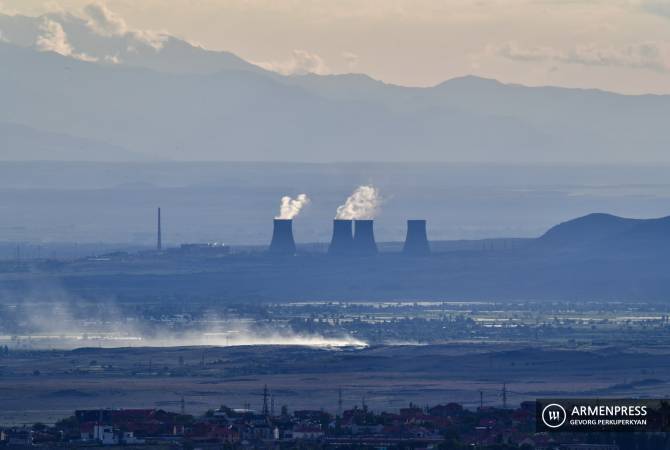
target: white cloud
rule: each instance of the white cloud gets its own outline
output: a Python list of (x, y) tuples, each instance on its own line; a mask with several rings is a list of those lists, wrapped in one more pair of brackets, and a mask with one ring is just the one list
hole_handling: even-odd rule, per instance
[(514, 42), (509, 42), (502, 45), (489, 47), (489, 51), (508, 59), (520, 61), (546, 61), (593, 66), (625, 67), (651, 70), (659, 72), (665, 72), (670, 71), (670, 67), (659, 44), (654, 42), (647, 42), (632, 44), (620, 47), (608, 46), (601, 46), (594, 44), (579, 44), (568, 50), (561, 50), (550, 47), (535, 46), (531, 47), (523, 47)]
[[(149, 30), (131, 30), (124, 19), (119, 15), (112, 11), (102, 1), (98, 1), (84, 6), (84, 11), (89, 29), (98, 34), (105, 37), (124, 36), (131, 38), (136, 43), (151, 47), (157, 51), (162, 50), (165, 41), (169, 38), (166, 34)], [(130, 48), (136, 48), (132, 44)]]
[(80, 60), (92, 62), (98, 60), (83, 53), (76, 53), (71, 46), (67, 36), (61, 24), (48, 18), (44, 18), (42, 23), (39, 28), (41, 33), (38, 37), (36, 43), (38, 50), (46, 52), (53, 52)]
[(353, 71), (356, 67), (357, 66), (359, 61), (359, 57), (358, 55), (354, 53), (349, 51), (342, 52), (342, 56), (345, 60), (349, 71)]
[(37, 39), (36, 45), (40, 51), (48, 51), (58, 53), (65, 56), (71, 55), (72, 49), (70, 45), (66, 34), (61, 24), (52, 20), (45, 18), (39, 28), (42, 33)]
[(89, 28), (98, 34), (104, 36), (121, 36), (128, 32), (128, 28), (124, 19), (117, 14), (108, 9), (104, 3), (100, 2), (96, 2), (86, 5), (84, 8), (84, 12), (87, 16), (88, 21), (87, 22)]
[(662, 51), (658, 44), (653, 42), (632, 44), (621, 48), (609, 47), (602, 48), (595, 45), (579, 45), (569, 52), (565, 61), (567, 62), (590, 65), (611, 66), (616, 66), (648, 69), (663, 72), (667, 72), (669, 68)]
[(158, 51), (162, 49), (169, 36), (165, 33), (157, 32), (149, 30), (135, 30), (128, 33), (137, 41), (142, 44), (152, 47), (154, 50)]
[(122, 61), (118, 54), (113, 56), (111, 55), (106, 55), (103, 60), (104, 62), (112, 64), (120, 64)]
[(292, 51), (292, 56), (290, 59), (283, 61), (257, 62), (253, 63), (267, 70), (274, 71), (284, 75), (302, 75), (312, 73), (322, 75), (329, 74), (331, 71), (323, 59), (319, 55), (303, 50), (297, 49)]
[(509, 59), (523, 61), (535, 61), (552, 60), (558, 56), (558, 52), (552, 48), (548, 47), (541, 47), (537, 46), (533, 47), (523, 47), (513, 41), (496, 46), (489, 46), (489, 53), (494, 53)]

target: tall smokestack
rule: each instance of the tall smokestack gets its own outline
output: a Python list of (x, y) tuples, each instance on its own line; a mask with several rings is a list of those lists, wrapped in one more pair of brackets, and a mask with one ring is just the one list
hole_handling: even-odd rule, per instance
[(274, 219), (273, 224), (273, 234), (271, 243), (268, 251), (272, 254), (281, 255), (292, 255), (296, 253), (296, 247), (292, 230), (292, 219)]
[(333, 220), (333, 233), (331, 242), (328, 251), (329, 254), (339, 256), (352, 254), (354, 250), (353, 231), (353, 220), (338, 219)]
[(162, 250), (162, 235), (161, 214), (161, 209), (162, 208), (158, 207), (157, 212), (157, 250), (160, 251)]
[(373, 255), (377, 253), (377, 246), (375, 242), (373, 227), (374, 221), (372, 220), (355, 220), (354, 247), (354, 253), (360, 255)]
[(403, 253), (407, 255), (417, 256), (421, 256), (430, 254), (430, 246), (427, 238), (426, 225), (426, 220), (407, 220), (407, 233), (405, 243), (403, 249)]

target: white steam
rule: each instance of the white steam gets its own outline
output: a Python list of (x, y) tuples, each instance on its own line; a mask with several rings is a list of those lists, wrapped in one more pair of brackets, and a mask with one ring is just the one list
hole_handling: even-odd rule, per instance
[(345, 203), (337, 208), (336, 219), (347, 220), (357, 220), (374, 219), (380, 209), (381, 203), (381, 198), (378, 189), (370, 185), (364, 185), (358, 187), (347, 199)]
[(274, 218), (278, 219), (292, 219), (297, 216), (300, 212), (310, 201), (309, 197), (303, 193), (294, 198), (287, 196), (282, 197), (280, 207), (280, 211), (279, 215)]

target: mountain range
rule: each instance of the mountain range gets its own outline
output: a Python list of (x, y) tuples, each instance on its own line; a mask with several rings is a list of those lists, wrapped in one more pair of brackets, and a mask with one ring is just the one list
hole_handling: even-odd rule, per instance
[(264, 69), (227, 52), (207, 50), (170, 35), (129, 30), (122, 23), (112, 28), (64, 13), (37, 17), (0, 15), (0, 95), (6, 108), (0, 108), (0, 126), (5, 137), (0, 141), (0, 160), (130, 160), (141, 159), (247, 161), (438, 161), (442, 162), (579, 163), (669, 162), (670, 134), (665, 123), (670, 115), (670, 96), (647, 95), (629, 96), (593, 90), (511, 85), (472, 76), (452, 79), (431, 88), (392, 86), (360, 74), (323, 75), (307, 74), (285, 76)]

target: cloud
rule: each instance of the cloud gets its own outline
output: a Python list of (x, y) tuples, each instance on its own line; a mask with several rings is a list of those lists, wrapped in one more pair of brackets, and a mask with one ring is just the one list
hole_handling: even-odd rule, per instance
[(117, 54), (113, 56), (111, 55), (106, 55), (103, 60), (104, 60), (104, 62), (112, 64), (120, 64), (122, 61), (118, 54)]
[(72, 48), (69, 43), (67, 36), (61, 24), (52, 20), (45, 18), (39, 28), (42, 33), (38, 36), (36, 44), (39, 50), (55, 52), (68, 57), (72, 52)]
[(253, 63), (267, 70), (273, 71), (285, 75), (304, 75), (310, 73), (322, 75), (331, 73), (330, 69), (322, 58), (318, 55), (304, 50), (297, 49), (292, 51), (292, 56), (290, 59), (283, 61), (257, 62)]
[(645, 11), (652, 14), (661, 16), (670, 19), (670, 1), (666, 0), (643, 0), (640, 6)]
[(67, 36), (61, 24), (45, 17), (39, 28), (41, 33), (38, 37), (36, 43), (38, 50), (45, 52), (53, 52), (80, 60), (92, 62), (98, 60), (83, 53), (76, 53), (71, 46)]
[(129, 31), (125, 20), (117, 14), (108, 9), (104, 3), (100, 2), (97, 2), (86, 5), (84, 8), (84, 12), (87, 16), (88, 21), (87, 22), (89, 28), (98, 34), (104, 36), (123, 36)]
[(659, 72), (669, 72), (670, 68), (666, 60), (662, 49), (657, 43), (653, 42), (636, 43), (621, 47), (607, 46), (603, 47), (595, 44), (579, 44), (568, 50), (561, 50), (549, 47), (536, 46), (532, 47), (523, 47), (514, 42), (509, 42), (502, 45), (490, 47), (489, 51), (508, 59), (520, 61), (545, 61), (592, 66), (625, 67), (651, 70)]
[(617, 66), (648, 69), (663, 72), (668, 71), (668, 67), (661, 49), (656, 43), (652, 42), (634, 44), (621, 48), (614, 48), (612, 47), (600, 48), (594, 45), (581, 45), (569, 52), (565, 61), (575, 63), (588, 65), (611, 66)]
[[(165, 41), (169, 38), (166, 34), (149, 30), (131, 30), (124, 19), (119, 15), (112, 11), (101, 1), (88, 4), (84, 8), (88, 28), (100, 36), (111, 37), (127, 37), (134, 41), (134, 44), (138, 43), (152, 48), (157, 51), (162, 50)], [(129, 51), (135, 50), (135, 45), (130, 44)]]
[(352, 52), (346, 51), (342, 53), (342, 57), (343, 57), (347, 64), (348, 68), (349, 71), (353, 71), (358, 64), (359, 60), (359, 56)]
[(488, 49), (490, 53), (495, 53), (508, 59), (522, 61), (535, 61), (552, 60), (558, 56), (558, 52), (551, 48), (547, 47), (521, 47), (516, 42), (512, 41), (498, 46), (492, 46)]

